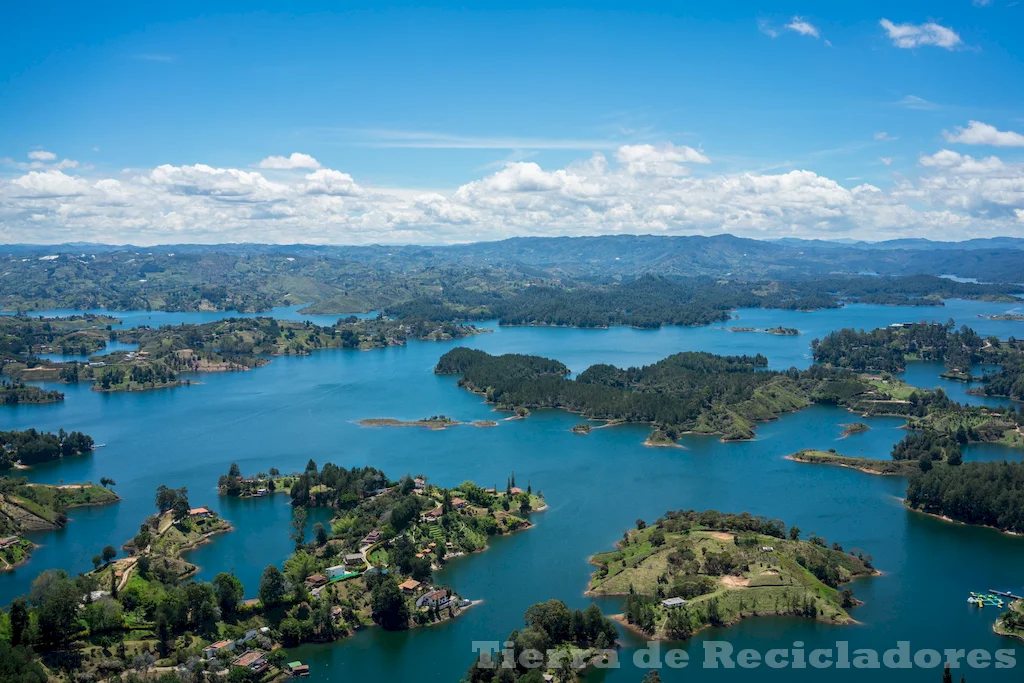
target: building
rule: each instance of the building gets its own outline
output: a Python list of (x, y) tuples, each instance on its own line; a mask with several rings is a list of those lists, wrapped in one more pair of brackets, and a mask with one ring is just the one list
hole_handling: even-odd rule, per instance
[(451, 502), (454, 509), (462, 509), (468, 505), (467, 501), (459, 497), (451, 498)]
[(346, 555), (344, 559), (344, 565), (347, 567), (360, 567), (366, 564), (366, 563), (362, 555), (358, 553), (352, 553)]
[(234, 641), (228, 640), (223, 640), (214, 643), (202, 649), (202, 654), (205, 659), (212, 659), (222, 652), (233, 651), (235, 646)]
[(409, 579), (398, 585), (401, 591), (406, 594), (411, 594), (417, 591), (421, 585), (420, 582), (413, 579)]
[(9, 536), (0, 540), (0, 550), (5, 549), (17, 544), (20, 539), (16, 536)]
[(422, 489), (426, 483), (424, 479), (418, 477), (414, 479), (414, 489)]
[(440, 608), (448, 605), (452, 598), (446, 590), (440, 589), (428, 592), (418, 598), (416, 602), (416, 607), (436, 607)]
[(519, 495), (519, 494), (523, 493), (523, 490), (517, 487), (511, 487), (510, 491), (512, 495)]
[(379, 530), (372, 530), (366, 537), (360, 541), (360, 546), (367, 546), (372, 545), (381, 541), (383, 536)]
[(436, 520), (441, 518), (443, 514), (443, 510), (440, 506), (436, 508), (425, 512), (422, 516), (423, 520), (427, 521)]
[(309, 675), (309, 666), (298, 661), (294, 661), (292, 662), (288, 662), (285, 666), (285, 670), (291, 677), (304, 677)]
[(261, 673), (267, 669), (270, 665), (264, 652), (256, 650), (251, 650), (236, 658), (232, 663), (232, 667), (245, 668), (255, 673)]
[(198, 507), (200, 508), (189, 509), (189, 517), (207, 518), (212, 517), (214, 513), (205, 507)]
[(306, 578), (304, 582), (307, 589), (319, 588), (327, 584), (329, 579), (328, 577), (321, 574), (313, 574)]
[(348, 569), (343, 565), (335, 565), (337, 566), (328, 567), (325, 571), (328, 579), (334, 579), (349, 573)]
[(673, 597), (662, 600), (661, 603), (665, 608), (671, 609), (675, 608), (684, 607), (687, 605), (687, 601), (681, 598)]
[(762, 546), (761, 548), (761, 552), (774, 552), (775, 550), (773, 546)]
[(258, 628), (249, 629), (243, 636), (235, 641), (238, 644), (243, 644), (259, 635), (270, 637), (270, 631), (269, 627), (262, 627)]

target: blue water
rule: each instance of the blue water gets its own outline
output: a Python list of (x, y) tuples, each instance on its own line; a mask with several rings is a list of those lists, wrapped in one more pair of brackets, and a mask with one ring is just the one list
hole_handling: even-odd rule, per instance
[[(734, 324), (762, 328), (781, 324), (805, 332), (797, 337), (728, 332), (721, 327), (587, 330), (507, 327), (457, 342), (421, 342), (373, 351), (325, 350), (306, 357), (276, 358), (270, 365), (248, 372), (202, 375), (200, 385), (140, 393), (97, 393), (85, 385), (63, 386), (65, 403), (2, 409), (0, 428), (81, 429), (108, 445), (93, 454), (30, 470), (31, 480), (52, 483), (114, 478), (124, 501), (115, 506), (75, 510), (65, 531), (35, 535), (42, 546), (27, 565), (0, 577), (0, 602), (26, 591), (33, 576), (48, 566), (83, 572), (103, 544), (121, 545), (153, 509), (153, 492), (159, 484), (188, 487), (192, 504), (213, 507), (236, 528), (190, 554), (204, 578), (233, 569), (253, 596), (264, 565), (282, 562), (289, 552), (290, 509), (284, 495), (243, 501), (218, 497), (215, 482), (234, 460), (245, 472), (302, 470), (307, 460), (379, 467), (393, 477), (421, 472), (443, 486), (469, 479), (499, 487), (511, 471), (548, 495), (551, 509), (535, 515), (535, 529), (495, 541), (488, 552), (451, 562), (437, 579), (484, 603), (453, 622), (400, 634), (371, 629), (333, 645), (300, 647), (291, 655), (313, 664), (313, 681), (356, 679), (455, 681), (473, 660), (472, 640), (499, 640), (521, 625), (523, 612), (531, 603), (555, 597), (582, 608), (592, 554), (609, 548), (637, 518), (652, 520), (671, 508), (709, 508), (765, 514), (870, 554), (885, 575), (853, 586), (865, 604), (853, 613), (862, 625), (842, 628), (793, 619), (753, 619), (723, 633), (705, 632), (685, 646), (697, 658), (706, 639), (725, 636), (739, 646), (765, 648), (799, 639), (814, 647), (848, 638), (857, 647), (892, 648), (897, 640), (911, 639), (916, 647), (1014, 647), (990, 633), (995, 611), (969, 609), (965, 601), (970, 590), (1024, 589), (1024, 539), (945, 523), (906, 511), (899, 501), (905, 482), (837, 468), (802, 465), (783, 458), (801, 448), (833, 448), (850, 455), (884, 458), (904, 433), (897, 418), (867, 418), (872, 430), (843, 439), (841, 424), (858, 418), (841, 409), (815, 406), (759, 427), (755, 441), (724, 444), (712, 437), (686, 437), (680, 449), (645, 448), (646, 427), (628, 426), (597, 430), (583, 437), (569, 432), (579, 417), (551, 409), (486, 430), (462, 427), (441, 431), (365, 428), (355, 423), (366, 416), (414, 419), (440, 412), (463, 420), (495, 418), (489, 405), (431, 371), (439, 356), (460, 343), (495, 353), (533, 353), (557, 358), (577, 372), (596, 362), (638, 366), (684, 350), (767, 354), (773, 368), (810, 365), (809, 341), (840, 327), (870, 328), (909, 320), (954, 318), (986, 335), (1021, 336), (1024, 324), (976, 317), (1005, 310), (1005, 304), (952, 301), (943, 309), (860, 306), (807, 313), (743, 309)], [(965, 459), (1021, 459), (1022, 453), (991, 444), (966, 448)], [(758, 669), (751, 680), (818, 681), (814, 671)], [(938, 672), (870, 672), (883, 681), (938, 681)], [(639, 681), (644, 672), (629, 668), (590, 675), (587, 680)], [(682, 675), (713, 681), (737, 681), (737, 674), (689, 668)], [(988, 670), (967, 680), (1020, 681), (1020, 672)], [(931, 385), (964, 387), (938, 378), (941, 368), (910, 368)], [(861, 681), (865, 672), (833, 671), (828, 680)], [(597, 601), (608, 614), (617, 611), (617, 599)], [(627, 657), (637, 641), (624, 633)], [(667, 671), (662, 679), (680, 680), (679, 672)]]

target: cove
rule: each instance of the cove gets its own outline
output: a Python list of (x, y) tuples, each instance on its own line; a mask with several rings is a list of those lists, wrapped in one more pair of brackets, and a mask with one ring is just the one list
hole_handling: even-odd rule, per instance
[[(832, 448), (849, 455), (884, 458), (903, 435), (901, 419), (868, 417), (869, 431), (839, 439), (850, 412), (818, 405), (760, 426), (755, 441), (723, 444), (713, 437), (685, 437), (682, 449), (644, 448), (645, 426), (619, 426), (582, 436), (569, 432), (579, 417), (551, 409), (489, 429), (416, 430), (360, 428), (359, 418), (388, 417), (410, 420), (441, 413), (463, 420), (494, 418), (490, 406), (431, 371), (438, 357), (458, 343), (494, 353), (534, 353), (562, 360), (576, 373), (599, 361), (624, 366), (650, 363), (682, 350), (766, 354), (773, 368), (810, 365), (810, 341), (840, 327), (872, 328), (896, 322), (952, 318), (985, 334), (1020, 336), (1024, 323), (977, 318), (1006, 311), (1006, 304), (952, 301), (944, 308), (857, 306), (808, 313), (741, 309), (734, 324), (760, 328), (782, 325), (802, 330), (799, 337), (730, 332), (720, 327), (588, 330), (510, 327), (456, 342), (420, 342), (374, 351), (322, 351), (303, 358), (279, 358), (255, 371), (200, 376), (201, 385), (144, 393), (102, 394), (83, 386), (61, 386), (66, 402), (0, 410), (2, 429), (82, 429), (108, 445), (89, 455), (29, 470), (29, 479), (47, 484), (113, 477), (123, 501), (115, 506), (75, 510), (67, 529), (34, 537), (41, 546), (27, 565), (0, 576), (0, 602), (26, 591), (34, 575), (50, 566), (83, 572), (103, 544), (121, 545), (152, 510), (157, 485), (188, 486), (192, 505), (213, 507), (236, 528), (187, 555), (206, 579), (233, 568), (252, 597), (265, 564), (282, 562), (289, 551), (290, 510), (283, 495), (243, 501), (218, 497), (216, 479), (235, 461), (246, 472), (302, 469), (307, 460), (379, 467), (392, 476), (422, 472), (444, 486), (470, 479), (499, 487), (511, 471), (547, 495), (551, 508), (534, 516), (535, 529), (492, 541), (490, 551), (451, 562), (436, 579), (484, 602), (455, 621), (398, 635), (371, 628), (344, 642), (296, 648), (288, 653), (312, 665), (312, 680), (358, 679), (456, 681), (473, 660), (473, 640), (500, 640), (522, 625), (522, 613), (533, 603), (555, 597), (584, 608), (589, 555), (609, 548), (638, 517), (651, 521), (669, 509), (692, 508), (760, 513), (871, 554), (884, 575), (852, 586), (865, 605), (851, 612), (861, 625), (837, 628), (795, 619), (754, 619), (722, 632), (706, 631), (684, 646), (699, 661), (702, 641), (725, 637), (737, 647), (768, 649), (803, 641), (809, 649), (849, 639), (852, 647), (892, 648), (898, 640), (910, 640), (914, 647), (1011, 648), (1015, 645), (990, 633), (995, 612), (966, 605), (969, 590), (1021, 589), (1024, 541), (989, 530), (958, 526), (906, 511), (899, 501), (905, 482), (839, 468), (804, 465), (783, 459), (800, 448)], [(940, 671), (829, 671), (829, 680), (938, 681)], [(663, 671), (663, 679), (736, 680), (738, 673), (691, 668), (683, 672)], [(1022, 459), (1023, 452), (988, 445), (968, 447), (965, 459)], [(820, 672), (758, 669), (758, 681), (817, 681)], [(587, 680), (640, 681), (644, 672), (629, 668), (591, 674)], [(1019, 671), (968, 672), (968, 681), (1018, 681)], [(937, 377), (942, 368), (931, 368), (926, 386), (962, 386)], [(638, 640), (624, 632), (622, 657), (628, 661)], [(606, 614), (619, 611), (616, 598), (596, 601)], [(312, 509), (309, 523), (325, 519)]]

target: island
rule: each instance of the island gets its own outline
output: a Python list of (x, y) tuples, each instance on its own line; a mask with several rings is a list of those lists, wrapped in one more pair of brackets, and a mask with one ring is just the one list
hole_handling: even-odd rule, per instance
[(1024, 462), (968, 462), (956, 467), (937, 467), (914, 474), (909, 479), (905, 502), (908, 508), (946, 520), (964, 524), (989, 527), (1013, 534), (1024, 534), (1024, 477)]
[(845, 428), (842, 433), (843, 438), (856, 434), (865, 432), (870, 430), (870, 427), (866, 424), (862, 422), (856, 422), (852, 423), (847, 423), (840, 425)]
[(1010, 605), (1008, 611), (999, 617), (995, 623), (994, 628), (995, 633), (1004, 636), (1013, 638), (1024, 641), (1024, 600), (1014, 600)]
[(493, 420), (479, 420), (466, 423), (450, 418), (442, 414), (411, 421), (404, 421), (391, 418), (371, 418), (358, 420), (359, 425), (373, 427), (421, 427), (433, 430), (442, 430), (454, 426), (468, 424), (478, 427), (495, 427), (499, 424)]
[(763, 329), (748, 327), (731, 327), (726, 329), (733, 332), (750, 332), (763, 333), (784, 336), (797, 336), (801, 334), (798, 329), (779, 326)]
[(591, 424), (583, 422), (585, 423), (579, 423), (573, 426), (571, 430), (573, 433), (578, 434), (585, 435), (590, 433), (593, 428)]
[(24, 382), (0, 380), (0, 404), (7, 406), (26, 404), (41, 404), (59, 402), (64, 400), (64, 393), (54, 390), (45, 390), (36, 386), (23, 384)]
[[(433, 572), (454, 558), (487, 549), (489, 538), (532, 528), (528, 514), (546, 509), (545, 499), (527, 482), (525, 491), (517, 486), (514, 472), (506, 481), (504, 489), (484, 488), (468, 481), (449, 489), (430, 484), (424, 475), (406, 475), (394, 481), (374, 467), (344, 468), (329, 462), (320, 467), (311, 460), (303, 472), (291, 475), (259, 474), (247, 481), (235, 463), (218, 484), (223, 492), (258, 490), (282, 490), (286, 480), (294, 511), (293, 535), (297, 550), (283, 565), (291, 586), (301, 586), (294, 596), (295, 605), (311, 596), (336, 616), (330, 635), (310, 632), (303, 624), (309, 613), (294, 609), (280, 626), (286, 644), (340, 638), (373, 622), (390, 631), (426, 626), (458, 616), (473, 604), (450, 587), (433, 582)], [(329, 507), (336, 511), (330, 525), (314, 524), (313, 539), (305, 538), (306, 508)]]
[(95, 445), (92, 437), (79, 431), (66, 432), (62, 429), (56, 434), (38, 431), (33, 428), (21, 431), (0, 431), (0, 471), (16, 468), (25, 468), (71, 456), (81, 455), (92, 451)]
[[(508, 649), (494, 651), (482, 651), (462, 680), (466, 683), (496, 683), (503, 680), (516, 681), (577, 681), (580, 673), (589, 666), (613, 662), (618, 632), (613, 622), (602, 615), (598, 607), (592, 604), (584, 610), (572, 610), (560, 600), (553, 599), (530, 606), (524, 614), (525, 628), (515, 630), (501, 643), (510, 642)], [(528, 649), (537, 651), (537, 655), (508, 657), (507, 652), (519, 655)]]
[(856, 578), (878, 575), (869, 556), (857, 551), (845, 552), (838, 543), (829, 544), (815, 534), (801, 541), (799, 528), (786, 529), (783, 522), (749, 515), (691, 511), (669, 512), (649, 526), (639, 519), (635, 528), (626, 532), (614, 551), (596, 554), (590, 559), (598, 568), (593, 574), (586, 594), (597, 596), (626, 595), (625, 612), (616, 619), (644, 637), (662, 640), (685, 640), (705, 627), (726, 627), (745, 618), (772, 615), (800, 616), (834, 624), (854, 623), (847, 610), (857, 604), (850, 589), (840, 590), (840, 586)]
[(427, 340), (453, 340), (485, 332), (483, 328), (460, 323), (419, 321), (400, 322), (382, 316), (374, 319), (345, 318), (326, 328), (309, 322), (281, 321), (267, 317), (227, 319), (203, 324), (186, 324), (153, 328), (146, 326), (105, 333), (118, 342), (137, 345), (137, 350), (90, 356), (87, 362), (61, 362), (40, 359), (25, 353), (12, 354), (2, 371), (15, 380), (45, 380), (72, 383), (89, 381), (95, 391), (140, 391), (185, 386), (194, 383), (181, 374), (246, 371), (266, 365), (272, 356), (302, 356), (321, 349), (373, 349), (404, 345), (408, 339)]
[(786, 459), (801, 463), (834, 465), (858, 470), (864, 473), (892, 476), (909, 476), (920, 469), (918, 462), (911, 460), (885, 460), (848, 456), (836, 453), (834, 450), (826, 451), (806, 449), (785, 457)]
[(986, 315), (980, 313), (978, 317), (996, 321), (1024, 321), (1024, 314), (1008, 314)]
[(69, 520), (67, 513), (72, 508), (116, 503), (121, 500), (109, 487), (116, 484), (112, 479), (103, 478), (101, 486), (90, 483), (76, 484), (46, 485), (30, 483), (23, 477), (2, 476), (0, 480), (0, 571), (10, 570), (27, 561), (35, 545), (24, 537), (25, 532), (50, 531), (64, 528)]

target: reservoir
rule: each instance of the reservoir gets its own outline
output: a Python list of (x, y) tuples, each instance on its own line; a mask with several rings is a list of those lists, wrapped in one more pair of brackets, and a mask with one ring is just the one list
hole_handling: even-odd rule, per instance
[[(549, 510), (534, 515), (535, 529), (493, 541), (489, 552), (454, 560), (435, 578), (481, 603), (454, 621), (401, 634), (370, 628), (340, 643), (297, 647), (288, 654), (311, 665), (311, 680), (457, 681), (474, 659), (471, 642), (502, 640), (521, 623), (530, 604), (556, 597), (581, 609), (592, 601), (583, 595), (591, 569), (587, 557), (610, 548), (639, 517), (651, 522), (667, 510), (695, 508), (762, 514), (871, 555), (882, 576), (851, 585), (864, 604), (851, 612), (859, 624), (840, 628), (793, 618), (759, 618), (720, 632), (705, 631), (683, 646), (699, 661), (704, 640), (727, 639), (737, 648), (834, 647), (837, 640), (850, 641), (850, 648), (888, 649), (905, 639), (915, 648), (1000, 649), (1020, 644), (992, 634), (996, 610), (971, 608), (965, 601), (970, 590), (1024, 590), (1024, 538), (951, 524), (905, 510), (900, 501), (906, 481), (839, 468), (794, 463), (783, 457), (803, 448), (834, 449), (847, 455), (884, 458), (905, 433), (898, 418), (860, 418), (841, 409), (817, 405), (759, 426), (754, 441), (723, 444), (714, 437), (685, 436), (678, 448), (645, 448), (646, 427), (621, 426), (578, 435), (569, 432), (580, 417), (550, 409), (488, 429), (459, 427), (443, 431), (365, 428), (356, 423), (360, 418), (385, 417), (412, 420), (441, 413), (459, 420), (496, 419), (490, 405), (432, 372), (437, 359), (456, 344), (493, 353), (529, 353), (559, 359), (577, 373), (598, 362), (623, 366), (647, 364), (684, 350), (767, 355), (771, 368), (808, 367), (811, 340), (843, 327), (871, 329), (897, 322), (952, 319), (985, 335), (1022, 336), (1024, 323), (979, 318), (1005, 312), (1009, 305), (951, 300), (942, 308), (857, 305), (814, 312), (739, 310), (731, 323), (695, 328), (577, 330), (482, 324), (494, 331), (454, 342), (420, 342), (374, 351), (321, 350), (308, 357), (282, 357), (254, 371), (195, 376), (200, 385), (139, 393), (93, 393), (87, 385), (48, 385), (67, 394), (64, 403), (0, 408), (0, 429), (83, 430), (105, 446), (91, 454), (28, 470), (31, 481), (53, 483), (113, 478), (123, 501), (115, 506), (75, 509), (65, 530), (32, 536), (40, 546), (29, 563), (0, 576), (0, 603), (27, 591), (33, 577), (48, 567), (85, 572), (104, 544), (121, 545), (153, 511), (156, 486), (187, 487), (192, 505), (214, 508), (235, 527), (187, 555), (207, 581), (220, 571), (234, 571), (252, 597), (265, 564), (280, 564), (292, 549), (287, 495), (244, 500), (218, 497), (216, 481), (235, 461), (246, 475), (276, 467), (283, 472), (302, 470), (308, 460), (380, 467), (393, 479), (411, 472), (448, 487), (468, 479), (501, 488), (509, 474), (547, 495)], [(828, 681), (939, 682), (941, 671), (829, 670)], [(1006, 402), (965, 395), (963, 384), (940, 379), (941, 365), (921, 364), (909, 366), (905, 379), (923, 387), (943, 386), (953, 399), (998, 405)], [(228, 313), (120, 312), (126, 323), (154, 325), (214, 320)], [(745, 674), (690, 666), (686, 671), (661, 671), (663, 680), (732, 681)], [(757, 681), (819, 681), (823, 675), (816, 670), (762, 669), (748, 676)], [(1024, 452), (989, 444), (966, 447), (965, 460), (1024, 459)], [(1015, 670), (967, 671), (967, 681), (1022, 681), (1024, 645)], [(645, 672), (628, 665), (613, 671), (592, 671), (586, 680), (639, 683)], [(781, 325), (802, 331), (794, 337), (728, 331), (727, 326), (766, 328)], [(842, 424), (863, 419), (872, 429), (841, 439)], [(640, 640), (624, 631), (622, 658), (627, 663)], [(616, 598), (596, 600), (606, 615), (620, 611)], [(330, 510), (310, 509), (309, 524), (330, 519)], [(293, 307), (272, 312), (284, 319), (306, 319)], [(337, 316), (307, 316), (327, 325)]]

